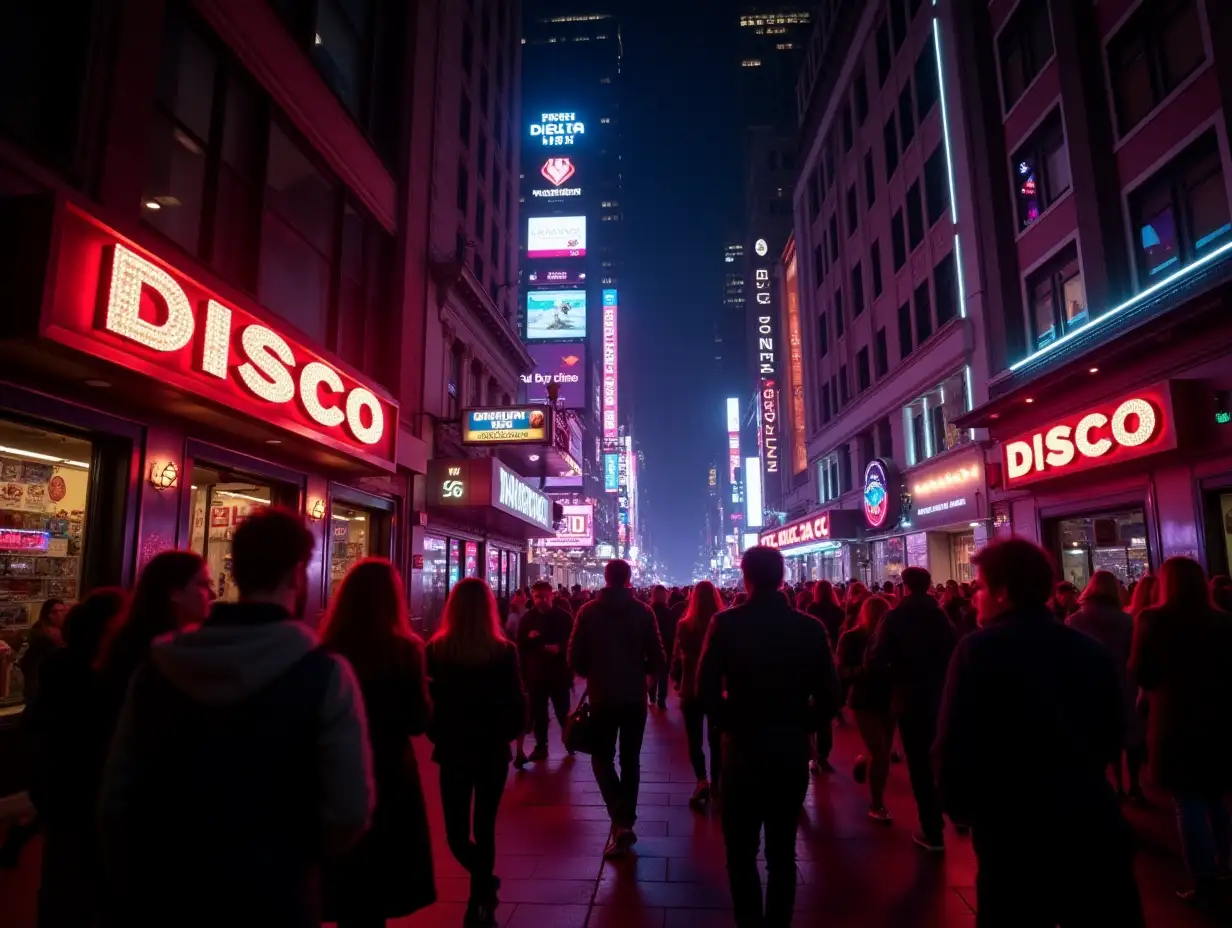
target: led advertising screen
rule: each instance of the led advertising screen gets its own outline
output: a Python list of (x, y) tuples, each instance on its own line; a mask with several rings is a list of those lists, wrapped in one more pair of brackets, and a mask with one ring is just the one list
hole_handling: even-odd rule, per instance
[(565, 343), (530, 343), (526, 347), (536, 365), (532, 371), (521, 375), (521, 380), (526, 390), (527, 403), (546, 403), (548, 399), (548, 385), (554, 383), (559, 386), (559, 398), (568, 409), (586, 409), (586, 346), (584, 342)]
[(568, 339), (584, 339), (586, 335), (586, 291), (582, 289), (529, 290), (526, 298), (527, 340)]
[(536, 286), (543, 286), (586, 283), (586, 272), (582, 270), (555, 269), (553, 270), (531, 270), (527, 272), (527, 280), (529, 284)]
[(547, 185), (535, 184), (531, 189), (531, 196), (536, 199), (556, 199), (581, 196), (584, 192), (577, 179), (577, 165), (572, 157), (548, 157), (541, 165), (539, 173)]
[(602, 293), (602, 349), (603, 379), (602, 402), (602, 428), (604, 438), (616, 438), (618, 434), (618, 412), (617, 408), (618, 388), (618, 295), (616, 289), (604, 289)]
[(575, 257), (583, 257), (586, 253), (586, 216), (555, 217), (533, 216), (528, 219), (527, 258), (532, 259)]
[(586, 548), (594, 545), (594, 505), (590, 503), (580, 504), (567, 503), (562, 505), (563, 519), (555, 537), (542, 540), (542, 544), (549, 548)]
[(462, 444), (486, 445), (531, 443), (546, 444), (551, 438), (552, 410), (547, 407), (502, 407), (464, 410)]
[(605, 453), (603, 457), (604, 475), (604, 488), (606, 493), (618, 493), (620, 486), (620, 463), (622, 455), (618, 453)]
[(556, 148), (573, 146), (585, 137), (585, 124), (576, 111), (559, 111), (537, 113), (538, 118), (532, 118), (528, 126), (528, 134), (532, 140), (547, 148)]

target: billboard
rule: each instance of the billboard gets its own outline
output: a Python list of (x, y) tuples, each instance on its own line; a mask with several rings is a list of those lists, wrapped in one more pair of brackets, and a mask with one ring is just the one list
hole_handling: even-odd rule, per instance
[(741, 464), (740, 449), (740, 424), (739, 399), (735, 397), (729, 397), (726, 401), (726, 413), (728, 441), (729, 484), (731, 491), (731, 502), (738, 504), (742, 499), (740, 488), (739, 472)]
[(602, 294), (602, 345), (603, 356), (602, 424), (604, 439), (615, 439), (618, 435), (618, 298), (616, 289), (603, 289)]
[(527, 280), (530, 285), (537, 286), (556, 286), (568, 284), (584, 284), (586, 280), (586, 272), (582, 270), (557, 269), (553, 270), (531, 270), (527, 272)]
[(618, 453), (604, 453), (603, 458), (604, 480), (604, 488), (606, 493), (618, 493), (620, 485), (620, 462), (622, 455)]
[(745, 496), (747, 513), (746, 526), (750, 529), (761, 528), (764, 524), (764, 510), (762, 492), (761, 474), (758, 459), (749, 457), (745, 462), (746, 490)]
[(584, 339), (586, 335), (586, 291), (582, 289), (528, 290), (526, 298), (527, 340), (568, 339)]
[(532, 372), (521, 374), (521, 381), (526, 390), (527, 403), (546, 403), (548, 399), (548, 385), (554, 383), (559, 386), (559, 398), (567, 409), (584, 409), (586, 405), (586, 346), (584, 342), (566, 343), (532, 343), (525, 346), (535, 363)]
[(532, 197), (538, 199), (552, 199), (581, 196), (583, 191), (576, 181), (577, 165), (571, 157), (549, 157), (542, 164), (539, 171), (540, 176), (547, 182), (548, 186), (536, 186), (531, 189)]
[(462, 444), (475, 445), (512, 444), (545, 444), (551, 439), (552, 425), (552, 410), (548, 407), (525, 406), (473, 409), (463, 410)]
[(543, 546), (549, 548), (582, 548), (594, 546), (594, 504), (589, 502), (582, 504), (567, 503), (562, 505), (563, 519), (555, 537), (542, 540)]
[(564, 111), (562, 112), (543, 112), (538, 114), (538, 119), (533, 120), (528, 127), (528, 133), (532, 141), (537, 141), (544, 147), (553, 148), (573, 146), (585, 137), (585, 126), (576, 112)]
[(803, 387), (802, 338), (798, 285), (798, 271), (794, 240), (784, 273), (788, 350), (788, 396), (791, 419), (791, 439), (792, 473), (799, 474), (807, 470), (807, 447)]
[(586, 216), (553, 217), (533, 216), (528, 219), (527, 259), (561, 258), (566, 257), (581, 257), (586, 255)]

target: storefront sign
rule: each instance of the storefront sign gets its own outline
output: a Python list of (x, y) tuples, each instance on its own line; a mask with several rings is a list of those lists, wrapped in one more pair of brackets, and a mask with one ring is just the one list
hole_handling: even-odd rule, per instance
[(1014, 487), (1049, 478), (1131, 460), (1175, 448), (1177, 440), (1168, 385), (1162, 383), (1081, 412), (1069, 415), (1057, 422), (1003, 443), (1003, 456), (1006, 486)]
[(583, 122), (579, 120), (575, 112), (551, 112), (540, 114), (539, 120), (530, 124), (529, 133), (532, 139), (538, 139), (542, 145), (551, 147), (572, 146), (579, 137), (585, 135), (585, 127)]
[(616, 438), (618, 434), (618, 297), (616, 289), (604, 289), (602, 293), (602, 349), (603, 353), (602, 418), (603, 438)]
[(912, 502), (909, 517), (912, 527), (922, 529), (958, 523), (964, 524), (984, 518), (987, 511), (987, 498), (984, 463), (982, 451), (949, 458), (939, 464), (913, 469), (904, 481)]
[(594, 545), (594, 503), (563, 503), (563, 521), (554, 538), (545, 539), (542, 543), (546, 548), (586, 548)]
[(534, 535), (554, 535), (552, 501), (495, 458), (429, 460), (427, 478), (428, 508), (463, 509), (476, 513), (489, 512), (485, 519), (489, 521), (495, 510), (515, 518), (516, 522), (535, 527)]
[(383, 391), (291, 337), (288, 327), (229, 301), (130, 242), (71, 205), (64, 211), (54, 293), (42, 332), (51, 339), (211, 401), (228, 410), (248, 415), (392, 470), (396, 458), (397, 406)]
[(860, 535), (860, 513), (855, 510), (840, 510), (836, 509), (813, 513), (806, 517), (760, 534), (760, 545), (777, 548), (787, 554), (791, 549), (837, 539), (858, 539)]
[(618, 493), (620, 481), (619, 480), (621, 453), (605, 453), (603, 457), (604, 473), (604, 488), (606, 493)]
[(0, 530), (0, 551), (8, 553), (43, 553), (49, 550), (51, 538), (49, 531), (26, 529), (6, 528)]
[(546, 529), (553, 529), (552, 504), (548, 497), (528, 485), (516, 474), (498, 461), (494, 461), (498, 478), (497, 484), (498, 492), (491, 504)]
[(464, 444), (486, 445), (499, 444), (545, 444), (551, 439), (552, 411), (549, 407), (512, 407), (508, 408), (489, 408), (464, 410), (462, 440)]
[(787, 370), (788, 394), (791, 422), (791, 440), (792, 474), (802, 474), (808, 467), (804, 397), (804, 381), (802, 355), (803, 347), (799, 307), (798, 274), (796, 255), (793, 241), (784, 273), (789, 363)]
[(874, 459), (866, 466), (863, 488), (863, 509), (867, 526), (874, 531), (889, 531), (897, 525), (901, 511), (901, 486), (897, 469), (893, 462), (882, 459)]

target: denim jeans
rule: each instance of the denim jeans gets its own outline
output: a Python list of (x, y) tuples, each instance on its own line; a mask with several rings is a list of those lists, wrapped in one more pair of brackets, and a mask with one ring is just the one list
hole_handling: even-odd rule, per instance
[(707, 779), (706, 759), (703, 747), (703, 731), (709, 744), (710, 756), (710, 782), (717, 788), (719, 784), (721, 769), (721, 735), (714, 720), (706, 715), (704, 705), (699, 698), (690, 698), (681, 702), (690, 759), (695, 775), (699, 781)]
[(1177, 819), (1185, 862), (1190, 875), (1198, 882), (1214, 880), (1219, 867), (1227, 868), (1232, 864), (1232, 821), (1226, 796), (1214, 795), (1174, 794)]
[[(592, 755), (592, 769), (613, 825), (622, 828), (632, 828), (637, 820), (636, 807), (640, 784), (640, 756), (648, 714), (646, 704), (639, 703), (630, 705), (591, 705), (594, 748)], [(618, 740), (620, 769), (618, 774), (615, 761)]]
[(669, 689), (669, 670), (665, 668), (656, 675), (652, 675), (649, 679), (648, 689), (649, 701), (661, 705), (665, 705)]

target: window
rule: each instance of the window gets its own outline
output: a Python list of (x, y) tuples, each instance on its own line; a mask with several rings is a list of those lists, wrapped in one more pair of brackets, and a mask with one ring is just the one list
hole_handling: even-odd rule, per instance
[(847, 234), (850, 238), (857, 231), (859, 218), (858, 209), (857, 192), (854, 184), (848, 188), (846, 195), (846, 204)]
[(858, 466), (861, 471), (874, 459), (875, 455), (874, 437), (872, 431), (866, 431), (856, 436), (856, 443), (858, 451)]
[(469, 147), (471, 130), (471, 103), (469, 98), (464, 92), (461, 99), (459, 118), (459, 135), (464, 147)]
[(825, 277), (824, 258), (824, 243), (819, 243), (814, 246), (813, 253), (813, 266), (814, 282), (815, 286), (820, 286), (823, 282)]
[(955, 251), (950, 251), (934, 268), (934, 278), (937, 324), (939, 329), (959, 313), (959, 293)]
[(842, 110), (841, 121), (841, 130), (843, 149), (845, 152), (851, 150), (853, 143), (853, 133), (852, 114), (849, 106), (844, 106)]
[(1053, 44), (1047, 3), (1020, 2), (997, 39), (1004, 106), (1008, 112), (1053, 55)]
[(853, 487), (852, 472), (852, 464), (849, 446), (844, 445), (839, 448), (838, 461), (839, 467), (840, 489), (845, 492)]
[(809, 179), (807, 186), (807, 198), (809, 214), (809, 219), (815, 219), (819, 213), (820, 209), (820, 200), (818, 192), (816, 175)]
[(869, 208), (876, 202), (876, 187), (872, 153), (871, 149), (864, 154), (863, 168), (866, 191), (866, 203)]
[(913, 140), (915, 128), (912, 109), (911, 90), (909, 81), (900, 92), (898, 100), (898, 110), (900, 133), (900, 145), (904, 152)]
[(885, 151), (885, 174), (887, 183), (895, 172), (898, 165), (898, 142), (894, 116), (892, 114), (884, 126), (883, 136)]
[(875, 299), (881, 295), (883, 288), (883, 283), (881, 265), (881, 258), (879, 240), (874, 240), (870, 248), (870, 260), (873, 295)]
[(849, 392), (849, 387), (847, 369), (845, 364), (840, 366), (839, 377), (840, 405), (844, 407), (850, 402)]
[(1076, 245), (1071, 243), (1043, 266), (1031, 274), (1027, 281), (1030, 320), (1036, 349), (1046, 346), (1072, 328), (1083, 324), (1088, 319), (1083, 282), (1078, 262)]
[(910, 303), (903, 303), (898, 310), (898, 329), (900, 352), (900, 359), (905, 359), (911, 353), (913, 346), (913, 332)]
[(836, 338), (844, 336), (845, 324), (843, 309), (843, 297), (841, 288), (835, 289), (834, 300), (834, 306), (836, 333)]
[(1025, 229), (1071, 187), (1071, 175), (1059, 110), (1055, 110), (1014, 155), (1012, 159), (1018, 216), (1019, 230)]
[(488, 163), (487, 155), (488, 153), (488, 144), (487, 135), (481, 126), (476, 152), (476, 164), (481, 179), (487, 175)]
[(1232, 224), (1216, 138), (1213, 130), (1207, 132), (1130, 195), (1130, 208), (1137, 247), (1137, 261), (1140, 280), (1145, 283), (1171, 272), (1227, 241), (1232, 233)]
[(916, 338), (917, 344), (922, 344), (932, 335), (932, 319), (929, 289), (929, 283), (927, 279), (914, 290), (914, 307)]
[(1108, 60), (1119, 132), (1123, 135), (1139, 123), (1192, 73), (1201, 65), (1205, 58), (1205, 48), (1199, 22), (1196, 0), (1146, 0), (1108, 43)]
[(827, 502), (838, 498), (842, 492), (839, 480), (838, 455), (832, 454), (818, 462), (818, 484), (819, 502)]
[(831, 262), (837, 261), (838, 257), (838, 235), (837, 214), (832, 214), (829, 221), (829, 234), (830, 258)]
[(458, 170), (457, 191), (456, 205), (459, 210), (465, 214), (469, 208), (469, 177), (467, 169), (464, 164), (459, 164)]
[(939, 144), (926, 160), (924, 168), (924, 178), (928, 225), (933, 227), (950, 208), (947, 169), (943, 144)]
[(857, 393), (861, 393), (867, 390), (871, 385), (871, 379), (869, 357), (869, 348), (866, 346), (859, 349), (857, 353)]
[(476, 239), (481, 237), (486, 223), (486, 201), (481, 191), (477, 197), (475, 215), (474, 227)]
[(888, 417), (879, 421), (877, 427), (877, 440), (878, 454), (884, 459), (888, 460), (893, 458), (893, 449), (892, 426), (890, 418)]
[(904, 235), (903, 216), (901, 208), (893, 214), (891, 222), (892, 254), (894, 269), (896, 273), (906, 264), (907, 253)]
[(352, 114), (362, 115), (367, 94), (369, 77), (372, 71), (371, 48), (374, 37), (374, 16), (371, 4), (338, 0), (316, 0), (316, 12), (311, 56), (318, 71)]
[(831, 137), (826, 140), (823, 151), (824, 176), (827, 178), (826, 185), (827, 190), (835, 183), (836, 177), (834, 158), (834, 145), (833, 138)]
[(832, 407), (837, 416), (841, 408), (839, 404), (839, 397), (837, 383), (837, 375), (832, 375), (829, 382), (831, 402)]
[(903, 5), (903, 0), (890, 0), (889, 7), (889, 14), (894, 52), (900, 51), (906, 37), (906, 26), (905, 11)]
[(377, 348), (375, 335), (392, 256), (392, 240), (383, 228), (350, 203), (344, 203), (338, 264), (338, 281), (336, 307), (337, 350), (340, 356), (358, 369), (367, 370), (382, 366), (389, 359), (383, 350)]
[(874, 365), (875, 375), (878, 379), (885, 376), (888, 372), (888, 346), (886, 328), (883, 326), (878, 329), (875, 336)]
[(890, 40), (887, 22), (883, 21), (877, 30), (875, 42), (878, 68), (879, 85), (884, 85), (890, 72), (891, 66)]
[(817, 328), (818, 336), (818, 358), (824, 358), (828, 352), (828, 335), (827, 314), (823, 310), (818, 317), (818, 324)]
[(851, 286), (853, 310), (853, 319), (862, 314), (865, 308), (865, 301), (862, 272), (862, 268), (860, 262), (856, 262), (851, 271)]
[(916, 60), (914, 68), (915, 95), (918, 118), (922, 123), (939, 98), (937, 64), (932, 42), (925, 44)]
[(907, 225), (909, 246), (912, 251), (922, 243), (924, 234), (923, 213), (919, 182), (915, 181), (907, 190), (906, 197)]
[(954, 421), (968, 411), (964, 372), (959, 371), (903, 408), (908, 467), (937, 455), (967, 443), (971, 440), (970, 430), (958, 428)]
[(860, 64), (853, 77), (853, 82), (855, 113), (856, 124), (862, 127), (869, 112), (869, 100), (866, 76), (864, 67)]

